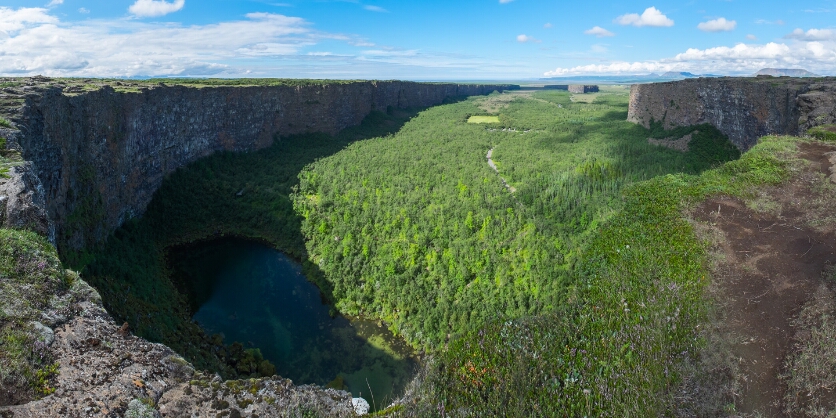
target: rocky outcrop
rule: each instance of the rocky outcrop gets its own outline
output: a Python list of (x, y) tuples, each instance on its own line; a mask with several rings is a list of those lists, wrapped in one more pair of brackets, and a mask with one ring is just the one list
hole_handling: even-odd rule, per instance
[(27, 94), (19, 116), (14, 120), (21, 132), (16, 141), (24, 160), (31, 161), (44, 190), (48, 217), (56, 226), (57, 242), (76, 249), (101, 240), (126, 220), (141, 214), (166, 175), (176, 169), (216, 151), (251, 151), (269, 146), (277, 137), (310, 132), (335, 133), (346, 127), (359, 124), (372, 110), (385, 111), (389, 108), (424, 107), (439, 104), (449, 97), (485, 94), (514, 87), (505, 85), (428, 84), (393, 81), (371, 82), (330, 82), (272, 86), (226, 87), (145, 86), (134, 92), (119, 92), (106, 85), (93, 91), (71, 95), (59, 87), (43, 88), (36, 94)]
[(673, 82), (632, 85), (627, 120), (649, 127), (652, 122), (661, 122), (667, 130), (674, 127), (710, 123), (726, 134), (737, 147), (744, 151), (755, 145), (759, 137), (771, 134), (783, 134), (802, 135), (811, 127), (834, 122), (836, 118), (834, 103), (836, 99), (836, 78), (803, 79), (782, 77), (776, 78), (766, 76), (753, 78), (707, 78), (691, 79)]
[(197, 372), (184, 360), (164, 345), (152, 343), (132, 335), (115, 324), (98, 302), (84, 301), (79, 306), (81, 314), (56, 329), (51, 351), (58, 365), (58, 373), (52, 382), (55, 392), (40, 400), (17, 406), (0, 408), (0, 416), (20, 418), (105, 416), (110, 417), (130, 416), (132, 410), (136, 416), (157, 417), (212, 416), (259, 416), (268, 417), (301, 416), (304, 411), (317, 412), (319, 416), (348, 417), (355, 416), (351, 395), (347, 392), (307, 385), (295, 386), (290, 380), (277, 377), (224, 382), (219, 377)]
[(590, 93), (599, 91), (599, 87), (596, 85), (568, 85), (568, 91), (572, 93), (579, 94)]
[(35, 172), (33, 164), (29, 162), (22, 162), (11, 167), (5, 176), (0, 178), (0, 227), (19, 229), (30, 229), (44, 236), (54, 236), (54, 228), (49, 220), (45, 209), (46, 205), (44, 190)]

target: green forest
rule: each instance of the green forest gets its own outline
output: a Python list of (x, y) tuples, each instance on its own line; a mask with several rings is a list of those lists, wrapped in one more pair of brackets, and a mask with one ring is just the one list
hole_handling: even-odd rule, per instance
[[(249, 154), (219, 153), (182, 168), (168, 177), (141, 218), (129, 221), (100, 247), (63, 255), (64, 261), (100, 291), (109, 311), (144, 337), (166, 343), (200, 367), (221, 371), (227, 376), (256, 375), (256, 363), (238, 348), (221, 347), (190, 321), (189, 302), (169, 275), (165, 254), (171, 247), (228, 234), (263, 241), (303, 262), (306, 275), (334, 305), (335, 312), (382, 320), (412, 345), (434, 355), (422, 384), (426, 411), (467, 406), (476, 415), (595, 415), (602, 412), (652, 416), (664, 408), (662, 401), (638, 402), (642, 395), (664, 392), (676, 376), (666, 367), (697, 343), (690, 327), (700, 318), (699, 291), (704, 275), (700, 245), (678, 212), (683, 200), (717, 186), (716, 176), (744, 176), (751, 170), (753, 153), (723, 172), (712, 169), (741, 155), (717, 129), (707, 125), (665, 131), (658, 123), (648, 129), (626, 122), (628, 95), (622, 90), (598, 95), (593, 103), (573, 102), (568, 92), (544, 91), (522, 94), (493, 114), (482, 107), (499, 95), (467, 98), (424, 110), (395, 110), (371, 113), (361, 125), (332, 136), (317, 133), (277, 139), (271, 148)], [(694, 133), (687, 153), (648, 143), (648, 138), (677, 138)], [(772, 160), (758, 160), (758, 173), (751, 181), (771, 181)], [(473, 115), (498, 115), (499, 123), (466, 123)], [(488, 165), (489, 150), (497, 172)]]

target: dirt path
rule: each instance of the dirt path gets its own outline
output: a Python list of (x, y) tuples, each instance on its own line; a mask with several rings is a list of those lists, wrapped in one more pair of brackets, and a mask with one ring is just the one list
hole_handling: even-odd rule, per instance
[[(492, 159), (492, 154), (495, 148), (491, 148), (488, 152), (486, 156), (489, 165), (498, 175), (499, 173), (498, 168)], [(505, 187), (512, 193), (515, 193), (516, 189), (508, 184), (506, 180), (500, 175), (500, 178)]]
[(793, 348), (797, 330), (792, 324), (804, 305), (812, 299), (822, 282), (822, 270), (836, 262), (836, 235), (833, 228), (821, 227), (815, 229), (810, 226), (811, 214), (821, 197), (815, 182), (830, 181), (820, 174), (828, 173), (830, 165), (824, 154), (835, 149), (821, 144), (801, 144), (799, 156), (810, 161), (810, 165), (789, 184), (769, 190), (767, 194), (778, 206), (769, 213), (755, 212), (738, 199), (720, 197), (707, 200), (693, 213), (696, 220), (710, 224), (721, 230), (724, 237), (720, 244), (720, 253), (725, 259), (715, 277), (722, 290), (726, 328), (733, 339), (730, 349), (739, 363), (738, 381), (741, 394), (737, 393), (737, 412), (766, 417), (784, 417), (786, 386), (778, 376), (782, 373), (787, 356)]

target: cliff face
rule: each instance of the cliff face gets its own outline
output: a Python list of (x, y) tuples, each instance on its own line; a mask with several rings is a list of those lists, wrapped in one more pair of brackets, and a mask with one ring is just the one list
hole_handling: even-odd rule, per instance
[(104, 238), (124, 221), (141, 214), (166, 175), (178, 168), (217, 151), (251, 151), (269, 146), (275, 137), (310, 132), (335, 133), (346, 127), (359, 124), (372, 110), (385, 110), (390, 106), (397, 108), (422, 107), (440, 104), (448, 97), (479, 95), (514, 87), (503, 85), (422, 84), (409, 82), (387, 81), (252, 87), (216, 87), (196, 88), (183, 86), (144, 88), (135, 93), (121, 93), (108, 86), (78, 95), (66, 95), (60, 87), (47, 88), (38, 94), (29, 94), (16, 122), (22, 133), (15, 138), (24, 160), (31, 161), (43, 187), (48, 218), (55, 227), (56, 241), (77, 249)]
[(633, 85), (631, 91), (628, 120), (649, 128), (651, 121), (662, 122), (665, 128), (710, 123), (726, 134), (737, 147), (744, 151), (755, 145), (758, 137), (770, 134), (783, 134), (800, 135), (813, 126), (830, 123), (836, 120), (836, 109), (833, 105), (836, 100), (836, 79), (830, 78), (810, 79), (758, 77), (754, 78), (710, 78), (690, 79), (673, 82)]

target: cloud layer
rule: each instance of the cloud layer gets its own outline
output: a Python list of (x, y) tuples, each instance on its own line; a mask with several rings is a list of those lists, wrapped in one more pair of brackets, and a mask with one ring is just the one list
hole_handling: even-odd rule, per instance
[[(379, 78), (397, 78), (421, 80), (496, 78), (531, 72), (526, 63), (515, 61), (490, 60), (466, 54), (402, 49), (377, 45), (355, 35), (335, 34), (315, 30), (305, 19), (269, 13), (251, 13), (241, 19), (211, 24), (186, 26), (176, 23), (147, 22), (131, 18), (111, 20), (85, 20), (73, 23), (63, 22), (46, 8), (14, 8), (0, 7), (0, 75), (13, 76), (35, 75), (89, 77), (192, 76), (242, 77)], [(336, 43), (344, 44), (339, 48), (352, 52), (335, 53), (317, 48)], [(525, 37), (526, 42), (537, 42), (535, 38)]]
[(257, 57), (279, 56), (297, 53), (303, 46), (315, 44), (317, 37), (327, 36), (313, 33), (303, 19), (274, 14), (260, 13), (249, 14), (245, 20), (225, 22), (211, 25), (185, 27), (174, 24), (153, 24), (128, 20), (118, 21), (93, 21), (75, 25), (63, 24), (44, 8), (25, 8), (16, 10), (0, 7), (0, 36), (0, 52), (5, 57), (0, 62), (0, 73), (7, 74), (81, 75), (88, 76), (197, 75), (218, 74), (229, 68), (225, 62), (229, 60)]
[(836, 67), (836, 31), (825, 29), (812, 29), (805, 31), (797, 29), (785, 37), (793, 41), (789, 43), (772, 42), (764, 44), (752, 44), (740, 43), (732, 47), (723, 46), (704, 49), (691, 48), (672, 57), (656, 60), (633, 62), (619, 62), (585, 65), (567, 68), (559, 68), (543, 74), (548, 77), (587, 74), (642, 74), (672, 71), (686, 71), (699, 74), (751, 74), (763, 68), (802, 68), (821, 74), (833, 74)]
[(646, 26), (651, 27), (669, 27), (674, 25), (674, 21), (670, 19), (654, 7), (648, 7), (641, 15), (634, 13), (622, 15), (615, 19), (614, 22), (623, 25), (630, 25), (638, 27), (642, 27)]

